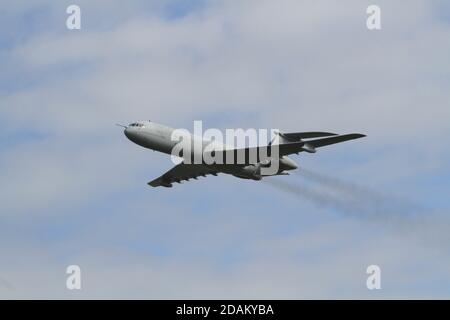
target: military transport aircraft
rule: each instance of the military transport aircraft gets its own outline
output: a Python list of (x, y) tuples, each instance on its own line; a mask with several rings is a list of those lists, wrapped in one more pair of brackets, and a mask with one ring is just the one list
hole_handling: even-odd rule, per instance
[[(264, 177), (274, 175), (288, 175), (286, 171), (298, 169), (297, 165), (288, 155), (301, 152), (315, 153), (317, 148), (349, 140), (365, 137), (365, 135), (356, 133), (340, 135), (327, 132), (305, 132), (285, 133), (277, 132), (275, 138), (267, 145), (263, 146), (240, 148), (229, 147), (223, 144), (215, 145), (211, 150), (211, 141), (197, 136), (191, 136), (191, 143), (195, 144), (200, 139), (201, 152), (207, 154), (215, 159), (228, 159), (228, 156), (236, 156), (239, 161), (225, 162), (214, 162), (201, 160), (201, 162), (189, 161), (193, 159), (198, 149), (192, 148), (187, 152), (179, 152), (182, 161), (163, 175), (147, 184), (153, 187), (163, 186), (171, 187), (174, 182), (179, 183), (184, 180), (196, 179), (200, 176), (212, 175), (217, 176), (218, 173), (224, 173), (245, 179), (260, 180)], [(129, 140), (143, 147), (173, 155), (173, 149), (179, 141), (174, 141), (173, 134), (175, 129), (150, 121), (138, 121), (127, 126), (119, 125), (125, 128), (124, 133)], [(274, 166), (277, 170), (273, 172), (264, 173), (264, 169)], [(209, 151), (204, 151), (208, 149), (209, 144)]]

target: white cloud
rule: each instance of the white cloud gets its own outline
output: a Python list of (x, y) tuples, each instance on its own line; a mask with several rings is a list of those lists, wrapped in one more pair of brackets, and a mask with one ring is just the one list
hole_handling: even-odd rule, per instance
[[(365, 28), (365, 2), (355, 1), (346, 4), (287, 1), (218, 1), (181, 18), (169, 20), (160, 15), (161, 3), (120, 3), (120, 7), (99, 2), (82, 1), (83, 29), (79, 33), (64, 30), (62, 5), (43, 1), (52, 13), (44, 32), (37, 30), (1, 52), (5, 73), (0, 79), (10, 88), (0, 91), (2, 125), (0, 132), (8, 140), (1, 144), (0, 173), (1, 218), (18, 229), (27, 217), (51, 225), (51, 216), (70, 216), (72, 207), (86, 209), (79, 218), (83, 226), (91, 217), (93, 225), (82, 234), (88, 239), (63, 242), (78, 253), (66, 253), (89, 267), (86, 297), (373, 297), (363, 289), (365, 264), (375, 260), (388, 266), (387, 278), (394, 284), (382, 296), (420, 297), (420, 284), (428, 280), (413, 279), (417, 289), (408, 294), (408, 277), (425, 274), (411, 268), (405, 276), (401, 268), (437, 258), (416, 244), (417, 257), (409, 257), (405, 251), (411, 244), (405, 238), (374, 233), (373, 239), (367, 239), (347, 220), (328, 224), (321, 211), (258, 185), (221, 177), (171, 190), (146, 190), (145, 182), (167, 169), (162, 157), (129, 144), (114, 123), (145, 119), (190, 128), (194, 119), (209, 118), (209, 125), (250, 127), (267, 126), (289, 131), (323, 130), (368, 133), (368, 139), (302, 158), (306, 164), (319, 163), (342, 174), (389, 190), (404, 187), (408, 194), (421, 194), (421, 186), (402, 186), (403, 178), (442, 174), (450, 154), (442, 139), (449, 134), (448, 82), (449, 24), (436, 18), (433, 1), (381, 1), (383, 30), (372, 33)], [(60, 278), (55, 278), (63, 264), (56, 258), (65, 255), (52, 241), (31, 246), (13, 237), (18, 250), (25, 250), (23, 267), (16, 260), (19, 253), (2, 248), (3, 260), (11, 263), (0, 265), (0, 288), (15, 287), (13, 297), (75, 296), (60, 287)], [(130, 243), (158, 244), (186, 259), (153, 257), (103, 243), (124, 236), (124, 248)], [(449, 273), (432, 262), (425, 267), (436, 290), (440, 289), (438, 278), (448, 279)], [(210, 251), (217, 249), (232, 261), (230, 250), (239, 241), (246, 256), (237, 255), (235, 263), (224, 263)], [(101, 205), (112, 211), (111, 226), (89, 216)], [(29, 10), (28, 2), (10, 3), (6, 10), (17, 19)], [(311, 220), (320, 226), (285, 236), (293, 222), (303, 224)], [(201, 257), (198, 261), (188, 260), (181, 249)], [(23, 142), (20, 134), (43, 137)], [(107, 206), (107, 202), (124, 210), (121, 215)], [(31, 234), (42, 235), (46, 230), (31, 227)], [(280, 208), (286, 212), (285, 220), (277, 221)], [(151, 217), (142, 221), (137, 219), (143, 211)], [(145, 227), (159, 235), (152, 238)], [(425, 296), (435, 294), (431, 285)], [(158, 229), (165, 230), (169, 234), (160, 236)], [(170, 225), (180, 234), (170, 233)], [(44, 256), (33, 253), (45, 249)], [(307, 259), (298, 258), (306, 250)], [(205, 222), (196, 222), (201, 215)], [(113, 197), (121, 192), (127, 196)]]

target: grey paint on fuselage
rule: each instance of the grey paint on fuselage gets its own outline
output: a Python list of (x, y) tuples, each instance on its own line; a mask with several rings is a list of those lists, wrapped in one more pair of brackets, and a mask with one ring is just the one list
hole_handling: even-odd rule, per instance
[[(167, 126), (156, 123), (152, 121), (141, 121), (136, 123), (132, 124), (125, 128), (124, 132), (128, 139), (137, 144), (143, 147), (164, 153), (171, 154), (174, 147), (179, 141), (172, 141), (172, 134), (175, 129)], [(256, 168), (256, 164), (247, 165), (219, 164), (208, 165), (204, 164), (206, 166), (212, 167), (217, 171), (233, 175), (240, 178), (260, 180), (261, 176), (255, 176), (254, 173)], [(286, 156), (280, 158), (278, 174), (286, 170), (293, 170), (298, 168), (295, 162)], [(192, 136), (193, 139), (199, 139), (204, 147), (210, 143), (210, 141), (205, 141), (200, 137)]]
[(171, 140), (171, 136), (174, 129), (154, 122), (146, 121), (136, 123), (143, 126), (128, 126), (124, 131), (125, 135), (133, 142), (143, 147), (168, 154), (171, 154), (173, 148), (177, 142)]

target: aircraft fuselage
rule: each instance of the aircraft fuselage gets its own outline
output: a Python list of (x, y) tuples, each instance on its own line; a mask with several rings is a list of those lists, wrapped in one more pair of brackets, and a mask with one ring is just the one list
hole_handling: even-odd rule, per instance
[[(125, 128), (124, 133), (129, 140), (143, 147), (168, 154), (172, 154), (173, 149), (179, 141), (172, 140), (172, 135), (175, 129), (167, 126), (150, 121), (142, 121), (130, 125)], [(260, 180), (262, 177), (258, 170), (259, 169), (258, 162), (240, 165), (238, 164), (201, 164), (213, 169), (217, 172), (229, 174), (241, 178), (247, 179)], [(274, 174), (283, 174), (284, 171), (297, 169), (296, 163), (291, 159), (285, 156), (276, 159), (278, 162), (278, 171)], [(204, 140), (200, 137), (191, 135), (192, 144), (197, 143), (205, 147), (212, 142)], [(195, 148), (193, 147), (190, 155), (191, 159), (195, 157)]]

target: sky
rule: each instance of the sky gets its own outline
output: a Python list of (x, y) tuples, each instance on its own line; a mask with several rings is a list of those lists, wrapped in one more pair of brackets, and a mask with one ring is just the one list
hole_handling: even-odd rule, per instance
[[(376, 1), (346, 0), (345, 5), (334, 1), (260, 0), (228, 1), (117, 1), (82, 1), (20, 0), (0, 5), (0, 298), (127, 299), (247, 299), (450, 298), (450, 166), (450, 150), (447, 139), (450, 133), (450, 7), (446, 1)], [(287, 132), (307, 131), (358, 132), (368, 137), (292, 157), (299, 165), (299, 173), (260, 181), (247, 181), (224, 175), (189, 182), (169, 188), (150, 188), (145, 184), (171, 168), (170, 156), (142, 148), (128, 141), (116, 124), (148, 120), (192, 130), (194, 120), (203, 120), (203, 128), (274, 128)], [(66, 289), (66, 267), (79, 264), (82, 274), (82, 290)], [(366, 8), (373, 3), (381, 8), (381, 30), (369, 31), (366, 27)], [(81, 7), (81, 30), (66, 29), (66, 8), (73, 3)], [(375, 264), (381, 268), (381, 290), (366, 289), (366, 268)]]

